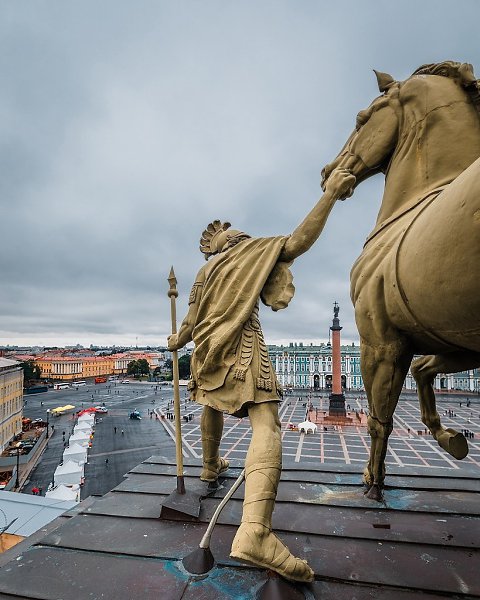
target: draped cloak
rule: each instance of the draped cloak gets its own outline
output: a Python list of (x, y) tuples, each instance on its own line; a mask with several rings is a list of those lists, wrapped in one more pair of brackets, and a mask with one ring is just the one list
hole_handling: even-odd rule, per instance
[(197, 315), (192, 334), (195, 347), (191, 361), (192, 381), (190, 385), (192, 396), (196, 401), (233, 414), (241, 414), (244, 403), (278, 400), (278, 385), (270, 362), (258, 319), (258, 302), (260, 295), (264, 303), (277, 310), (286, 306), (293, 295), (294, 288), (288, 268), (289, 264), (277, 261), (288, 237), (280, 237), (248, 239), (215, 256), (199, 271), (192, 290), (191, 301), (197, 301)]

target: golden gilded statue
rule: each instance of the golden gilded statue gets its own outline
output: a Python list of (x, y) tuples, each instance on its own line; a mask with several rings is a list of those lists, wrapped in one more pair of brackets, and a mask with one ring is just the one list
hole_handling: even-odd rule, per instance
[(203, 459), (202, 481), (213, 482), (230, 465), (218, 453), (223, 430), (223, 412), (243, 418), (248, 415), (252, 429), (252, 437), (245, 464), (245, 496), (241, 523), (233, 542), (231, 556), (276, 571), (285, 578), (296, 581), (311, 581), (314, 575), (306, 561), (294, 556), (272, 531), (271, 521), (282, 465), (281, 425), (278, 416), (279, 386), (269, 358), (259, 319), (259, 300), (276, 311), (287, 306), (294, 294), (294, 288), (289, 267), (296, 258), (308, 250), (318, 238), (335, 201), (350, 194), (356, 178), (343, 169), (337, 169), (330, 177), (324, 194), (309, 214), (290, 236), (254, 238), (243, 232), (230, 229), (230, 224), (216, 221), (208, 225), (201, 238), (200, 248), (208, 262), (197, 273), (189, 299), (189, 310), (177, 334), (168, 337), (169, 350), (177, 350), (192, 340), (195, 346), (191, 361), (191, 380), (189, 386), (192, 399), (203, 405), (201, 424)]
[(382, 499), (388, 438), (393, 428), (393, 413), (414, 354), (423, 356), (413, 362), (411, 370), (416, 382), (423, 421), (442, 448), (459, 460), (468, 454), (467, 440), (460, 432), (441, 426), (432, 385), (437, 374), (463, 371), (480, 367), (480, 86), (470, 64), (448, 61), (424, 65), (403, 83), (384, 73), (376, 73), (381, 96), (358, 115), (356, 127), (338, 156), (322, 171), (325, 186), (338, 169), (345, 169), (355, 176), (357, 184), (377, 172), (385, 173), (385, 189), (377, 222), (351, 272), (351, 295), (361, 342), (361, 369), (369, 405), (368, 427), (371, 438), (370, 457), (364, 473), (368, 498)]

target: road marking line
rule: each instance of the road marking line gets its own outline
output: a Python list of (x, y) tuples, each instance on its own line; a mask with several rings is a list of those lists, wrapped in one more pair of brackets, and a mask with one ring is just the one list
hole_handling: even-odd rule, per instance
[(302, 432), (300, 435), (300, 439), (299, 440), (295, 457), (295, 462), (299, 462), (301, 457), (302, 448), (305, 436), (305, 433)]
[(343, 432), (340, 432), (339, 435), (340, 440), (346, 464), (351, 464), (350, 458), (347, 447)]
[(389, 447), (388, 450), (399, 466), (403, 467), (405, 465), (393, 449), (392, 447)]
[(443, 452), (433, 443), (429, 440), (427, 439), (423, 439), (423, 442), (431, 448), (436, 453), (441, 456), (443, 460), (444, 460), (451, 466), (456, 469), (459, 469), (459, 466), (455, 463), (447, 456), (446, 457), (445, 451)]
[(404, 442), (417, 457), (418, 458), (423, 462), (425, 466), (431, 467), (431, 466), (419, 453), (415, 448), (408, 440), (404, 440)]
[[(185, 439), (182, 435), (182, 453), (185, 457), (189, 457), (188, 453), (185, 448), (185, 447), (191, 452), (192, 456), (196, 458), (200, 458), (202, 456), (196, 452), (189, 443)], [(166, 419), (162, 419), (159, 415), (159, 419), (163, 427), (173, 440), (175, 443), (175, 428), (168, 423)], [(154, 409), (155, 413), (158, 414), (156, 411), (160, 409)]]
[(248, 428), (238, 440), (231, 446), (229, 450), (226, 451), (226, 453), (224, 453), (224, 458), (228, 457), (231, 452), (235, 450), (236, 446), (238, 445), (240, 441), (244, 439), (247, 434), (249, 433), (250, 429)]

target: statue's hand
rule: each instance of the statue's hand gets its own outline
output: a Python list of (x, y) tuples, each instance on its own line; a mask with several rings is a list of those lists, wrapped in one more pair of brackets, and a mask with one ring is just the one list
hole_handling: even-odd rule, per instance
[(177, 334), (173, 334), (169, 336), (168, 337), (167, 342), (169, 351), (174, 351), (179, 349), (178, 344), (178, 336)]
[(331, 194), (334, 198), (343, 200), (351, 196), (353, 193), (356, 180), (355, 176), (346, 169), (339, 168), (332, 171), (326, 182), (326, 192)]

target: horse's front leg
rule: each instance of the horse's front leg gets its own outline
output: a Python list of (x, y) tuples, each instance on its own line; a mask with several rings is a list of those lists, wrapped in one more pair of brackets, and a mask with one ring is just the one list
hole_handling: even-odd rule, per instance
[(427, 426), (438, 443), (443, 449), (456, 459), (463, 459), (468, 453), (468, 445), (464, 435), (451, 428), (443, 428), (437, 411), (433, 383), (437, 373), (447, 373), (458, 372), (478, 367), (480, 363), (480, 353), (460, 351), (445, 354), (423, 356), (412, 363), (411, 372), (417, 384), (417, 389), (420, 405), (422, 422)]
[(388, 447), (388, 439), (393, 427), (393, 416), (412, 357), (412, 353), (405, 340), (398, 338), (392, 341), (375, 344), (362, 340), (361, 349), (361, 362), (362, 374), (369, 403), (368, 430), (371, 437), (371, 443), (370, 458), (364, 473), (364, 479), (369, 489), (366, 493), (368, 498), (381, 502), (385, 475), (385, 460)]

